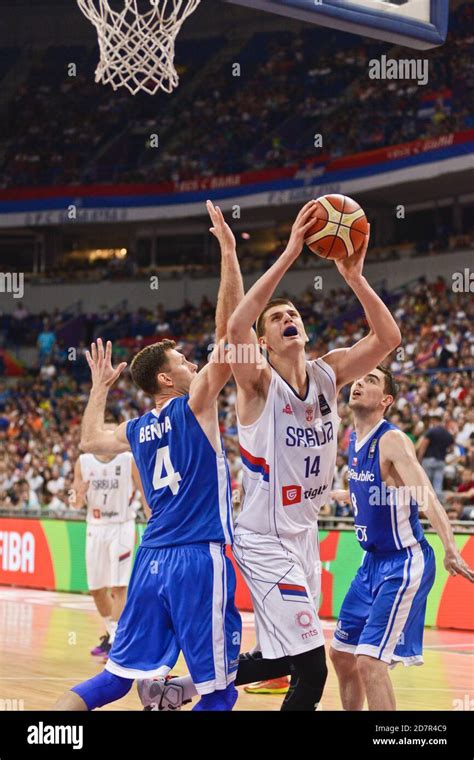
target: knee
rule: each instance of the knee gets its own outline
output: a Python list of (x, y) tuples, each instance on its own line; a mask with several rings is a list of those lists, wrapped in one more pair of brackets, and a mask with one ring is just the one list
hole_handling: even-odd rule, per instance
[(331, 647), (330, 646), (329, 657), (337, 673), (349, 673), (354, 671), (357, 666), (357, 661), (355, 656), (348, 652), (344, 652)]
[(290, 657), (292, 676), (290, 688), (286, 696), (281, 709), (287, 711), (313, 711), (321, 699), (323, 692), (328, 672), (325, 659), (325, 650), (322, 646), (314, 650)]
[(88, 592), (94, 597), (92, 598), (99, 598), (105, 596), (107, 593), (107, 588), (103, 587), (105, 588), (93, 589)]
[(125, 596), (127, 591), (127, 587), (125, 586), (121, 586), (117, 587), (112, 587), (111, 590), (112, 596), (120, 598), (121, 596)]
[(88, 710), (92, 710), (122, 698), (129, 692), (133, 684), (133, 679), (129, 679), (121, 677), (104, 670), (92, 678), (72, 688), (71, 691), (78, 695), (84, 702)]
[(376, 679), (380, 679), (387, 671), (387, 663), (377, 659), (366, 655), (359, 655), (357, 658), (357, 669), (363, 681), (366, 682)]

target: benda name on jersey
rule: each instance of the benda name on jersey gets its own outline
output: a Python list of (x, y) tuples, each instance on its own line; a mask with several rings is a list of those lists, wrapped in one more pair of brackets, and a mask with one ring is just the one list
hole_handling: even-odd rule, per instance
[(146, 425), (140, 428), (139, 433), (139, 443), (149, 442), (156, 438), (161, 439), (163, 435), (172, 429), (171, 423), (169, 418), (167, 415), (163, 421), (156, 421), (155, 423)]
[(330, 420), (317, 427), (297, 428), (289, 425), (286, 429), (286, 445), (292, 447), (317, 447), (322, 446), (328, 442), (333, 440), (334, 435), (333, 424)]

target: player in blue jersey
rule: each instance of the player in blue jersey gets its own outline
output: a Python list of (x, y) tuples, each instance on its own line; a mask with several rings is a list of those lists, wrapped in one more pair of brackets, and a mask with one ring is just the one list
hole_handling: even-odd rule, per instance
[(419, 509), (424, 513), (439, 536), (445, 550), (444, 566), (451, 575), (459, 574), (472, 582), (474, 575), (458, 552), (448, 518), (417, 458), (413, 444), (406, 434), (383, 418), (396, 396), (397, 388), (390, 371), (380, 366), (354, 382), (351, 388), (349, 405), (354, 415), (355, 431), (351, 436), (348, 454), (349, 492), (333, 492), (338, 499), (344, 498), (352, 504), (356, 536), (366, 554), (343, 602), (329, 655), (337, 672), (343, 709), (362, 710), (366, 696), (369, 710), (393, 710), (397, 707), (388, 669), (400, 661), (409, 666), (423, 664), (422, 643), (427, 596), (435, 579), (435, 554), (424, 536), (418, 515)]
[(243, 286), (235, 249), (235, 240), (220, 211), (207, 202), (213, 225), (211, 231), (219, 239), (222, 259), (221, 279), (216, 312), (216, 351), (211, 361), (200, 371), (177, 350), (173, 341), (164, 340), (144, 348), (131, 362), (131, 375), (136, 385), (154, 399), (155, 405), (149, 412), (110, 431), (103, 424), (108, 391), (125, 367), (123, 362), (114, 370), (111, 361), (112, 348), (109, 340), (105, 350), (100, 338), (92, 347), (88, 360), (92, 376), (92, 389), (84, 416), (81, 443), (83, 450), (98, 455), (112, 455), (131, 450), (137, 465), (151, 515), (135, 560), (126, 605), (119, 621), (114, 643), (104, 672), (67, 692), (54, 707), (60, 710), (90, 710), (121, 698), (130, 690), (134, 679), (166, 675), (175, 665), (181, 650), (201, 698), (194, 710), (231, 710), (237, 697), (234, 682), (238, 665), (241, 634), (241, 618), (234, 604), (235, 574), (231, 563), (225, 555), (225, 547), (232, 543), (232, 511), (230, 477), (218, 425), (217, 396), (230, 377), (230, 370), (223, 349), (228, 318), (243, 295)]

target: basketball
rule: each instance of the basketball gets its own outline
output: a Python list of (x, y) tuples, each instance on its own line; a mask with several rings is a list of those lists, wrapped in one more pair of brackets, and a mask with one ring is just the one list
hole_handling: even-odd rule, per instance
[(318, 203), (315, 208), (314, 225), (309, 231), (305, 241), (312, 252), (323, 258), (336, 260), (345, 258), (359, 252), (364, 242), (368, 229), (368, 222), (364, 211), (358, 203), (350, 197), (338, 194), (324, 195), (317, 199)]

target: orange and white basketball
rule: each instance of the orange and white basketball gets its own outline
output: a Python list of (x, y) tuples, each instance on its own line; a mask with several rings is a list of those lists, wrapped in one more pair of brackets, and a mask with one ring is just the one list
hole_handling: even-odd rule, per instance
[(347, 196), (335, 194), (318, 197), (314, 217), (314, 226), (308, 231), (305, 242), (312, 252), (322, 257), (335, 260), (344, 258), (359, 252), (364, 242), (368, 229), (368, 222), (364, 211), (357, 202)]

